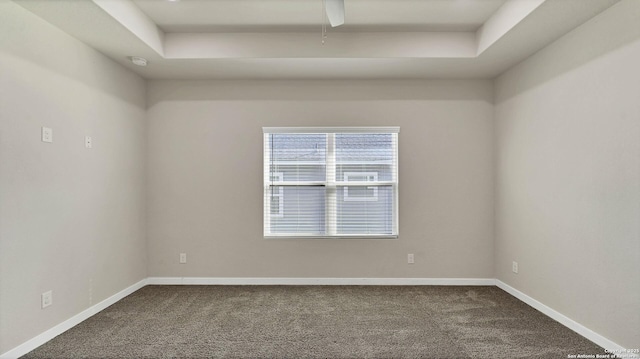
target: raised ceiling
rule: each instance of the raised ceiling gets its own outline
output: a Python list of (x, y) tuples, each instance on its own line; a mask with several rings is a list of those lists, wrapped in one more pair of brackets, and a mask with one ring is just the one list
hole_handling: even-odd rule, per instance
[[(345, 25), (329, 29), (325, 43), (321, 43), (322, 0), (29, 0), (13, 0), (23, 7), (148, 79), (375, 79), (492, 78), (611, 6), (620, 0), (345, 0)], [(141, 56), (150, 60), (147, 67), (134, 66), (129, 60), (129, 56)]]
[[(321, 0), (217, 0), (213, 1), (199, 0), (164, 1), (154, 0), (132, 0), (140, 9), (165, 32), (320, 32), (323, 13)], [(440, 31), (476, 31), (508, 0), (346, 0), (345, 11), (348, 23), (331, 31), (387, 32)]]

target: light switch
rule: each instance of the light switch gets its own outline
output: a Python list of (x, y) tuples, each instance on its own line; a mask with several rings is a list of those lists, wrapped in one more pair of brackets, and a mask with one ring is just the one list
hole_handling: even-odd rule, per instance
[(89, 136), (85, 136), (85, 147), (89, 149), (90, 148), (92, 148), (92, 138)]

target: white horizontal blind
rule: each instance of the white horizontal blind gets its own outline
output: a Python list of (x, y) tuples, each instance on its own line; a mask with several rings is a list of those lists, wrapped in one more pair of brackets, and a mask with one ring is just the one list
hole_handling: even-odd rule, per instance
[(288, 128), (264, 128), (264, 237), (396, 237), (398, 233), (398, 127), (368, 128), (350, 128), (335, 128)]

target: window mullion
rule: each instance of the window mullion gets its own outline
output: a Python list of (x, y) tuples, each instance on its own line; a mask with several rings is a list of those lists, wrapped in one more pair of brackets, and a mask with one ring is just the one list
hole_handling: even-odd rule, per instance
[(331, 133), (327, 133), (326, 176), (326, 223), (326, 231), (327, 235), (334, 236), (337, 232), (337, 203), (336, 180), (336, 165), (335, 142), (335, 134)]

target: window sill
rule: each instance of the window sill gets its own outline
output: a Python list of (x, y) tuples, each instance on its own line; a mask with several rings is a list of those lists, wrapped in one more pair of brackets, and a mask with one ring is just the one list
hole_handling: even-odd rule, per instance
[(276, 236), (270, 235), (265, 235), (263, 239), (274, 240), (396, 240), (400, 237), (397, 235), (351, 235), (329, 236), (298, 235), (280, 235)]

